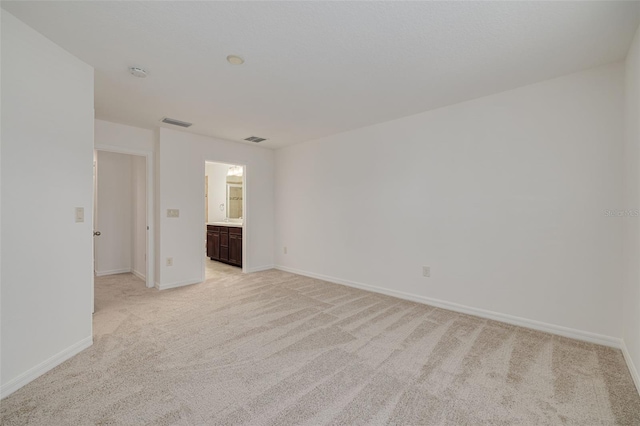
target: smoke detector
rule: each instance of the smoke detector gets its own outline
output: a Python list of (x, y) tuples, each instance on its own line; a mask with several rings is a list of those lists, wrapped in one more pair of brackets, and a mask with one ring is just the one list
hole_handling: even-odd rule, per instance
[(236, 55), (228, 55), (226, 59), (227, 59), (228, 62), (234, 65), (241, 65), (245, 62), (244, 59)]
[(130, 74), (131, 74), (136, 77), (141, 78), (145, 78), (147, 75), (147, 71), (141, 68), (137, 67), (130, 67), (129, 70)]

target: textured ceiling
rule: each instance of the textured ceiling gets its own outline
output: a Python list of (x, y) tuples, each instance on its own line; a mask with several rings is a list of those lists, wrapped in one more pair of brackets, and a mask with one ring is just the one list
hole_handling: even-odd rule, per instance
[[(638, 24), (639, 2), (225, 2), (2, 2), (2, 7), (96, 69), (96, 117), (149, 128), (160, 127), (159, 120), (165, 116), (195, 123), (188, 131), (238, 141), (252, 135), (270, 139), (260, 145), (275, 148), (428, 110), (623, 59)], [(150, 72), (146, 79), (137, 79), (126, 72), (129, 66), (141, 66)], [(241, 66), (232, 66), (224, 60), (228, 54), (240, 55), (247, 61)]]

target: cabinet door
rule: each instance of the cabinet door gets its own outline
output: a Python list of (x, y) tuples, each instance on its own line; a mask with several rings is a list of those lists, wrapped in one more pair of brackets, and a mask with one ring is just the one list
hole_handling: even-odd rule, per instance
[(242, 236), (238, 235), (230, 234), (229, 237), (229, 262), (235, 265), (240, 266), (242, 265)]
[(207, 232), (206, 249), (206, 253), (207, 257), (211, 258), (214, 256), (213, 243), (214, 245), (213, 237), (213, 233), (211, 232)]
[(229, 259), (229, 236), (228, 232), (221, 232), (219, 237), (220, 241), (220, 243), (219, 260), (227, 262)]
[(211, 258), (215, 260), (220, 260), (220, 233), (218, 232), (213, 232), (212, 234), (211, 232), (212, 238), (212, 254)]

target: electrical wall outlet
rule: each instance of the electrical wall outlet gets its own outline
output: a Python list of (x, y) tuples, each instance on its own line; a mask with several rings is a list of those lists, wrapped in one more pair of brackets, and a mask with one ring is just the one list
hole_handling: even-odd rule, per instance
[(423, 266), (423, 276), (426, 277), (430, 277), (430, 267), (428, 266)]
[(167, 217), (172, 218), (178, 218), (179, 216), (179, 209), (167, 209)]
[(84, 208), (82, 207), (76, 207), (75, 210), (75, 222), (78, 223), (84, 222)]
[(283, 250), (284, 254), (287, 254), (288, 251), (286, 245)]
[(168, 257), (167, 259), (166, 257), (166, 266), (173, 266), (173, 259), (172, 257)]

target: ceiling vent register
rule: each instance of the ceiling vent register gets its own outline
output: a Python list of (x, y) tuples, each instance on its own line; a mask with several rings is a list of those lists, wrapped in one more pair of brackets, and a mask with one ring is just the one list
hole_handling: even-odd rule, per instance
[(252, 136), (245, 139), (243, 140), (257, 143), (267, 140), (266, 138), (256, 137), (257, 136)]
[(166, 117), (161, 120), (164, 124), (165, 123), (178, 126), (187, 128), (188, 127), (192, 126), (192, 123), (190, 123)]

